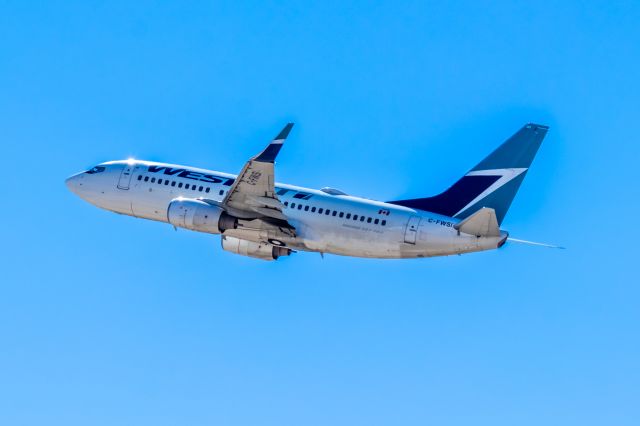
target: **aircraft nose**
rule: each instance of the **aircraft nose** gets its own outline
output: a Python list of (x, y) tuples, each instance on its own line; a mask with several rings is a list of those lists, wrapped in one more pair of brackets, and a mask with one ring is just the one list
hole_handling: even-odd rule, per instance
[(68, 189), (72, 192), (77, 195), (80, 195), (80, 190), (81, 192), (83, 184), (82, 182), (83, 178), (82, 174), (77, 174), (70, 177), (65, 180), (65, 183)]

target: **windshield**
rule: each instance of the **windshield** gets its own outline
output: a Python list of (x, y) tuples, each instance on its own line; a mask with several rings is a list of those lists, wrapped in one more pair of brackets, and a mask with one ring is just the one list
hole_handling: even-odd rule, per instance
[(90, 174), (94, 174), (99, 173), (105, 171), (105, 167), (101, 166), (96, 166), (89, 170), (84, 173)]

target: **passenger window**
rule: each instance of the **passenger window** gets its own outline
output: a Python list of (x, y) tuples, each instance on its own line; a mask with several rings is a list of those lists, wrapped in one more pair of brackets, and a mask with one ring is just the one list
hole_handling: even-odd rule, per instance
[(325, 212), (326, 215), (330, 215), (331, 211), (332, 210), (327, 209)]
[(223, 195), (224, 191), (225, 190), (219, 190), (219, 195)]
[(284, 204), (285, 207), (288, 206), (289, 202), (288, 204), (288, 201), (285, 201)]
[(149, 181), (149, 177), (147, 176), (145, 176), (144, 181), (147, 182)]
[(309, 207), (307, 204), (304, 209), (305, 211), (309, 211)]
[(205, 187), (201, 186), (199, 188), (199, 192), (202, 192), (204, 188)]
[(367, 218), (367, 223), (371, 223), (372, 222), (372, 218), (370, 217)]
[(354, 215), (353, 218), (354, 222), (356, 220), (358, 220), (358, 215)]
[(386, 220), (382, 220), (381, 223), (382, 226), (385, 226), (386, 224)]
[(292, 209), (295, 208), (296, 204), (294, 203), (292, 203), (291, 206)]
[(208, 186), (205, 190), (206, 193), (209, 193), (210, 192), (210, 188)]
[(340, 218), (343, 218), (344, 216), (344, 212), (340, 212), (339, 215)]
[(153, 178), (151, 178), (151, 183), (155, 183), (155, 177)]
[(179, 188), (182, 188), (183, 187), (183, 183), (181, 182), (179, 182), (178, 185)]
[(323, 212), (323, 208), (319, 208), (318, 211), (319, 214), (322, 214)]
[(379, 222), (379, 219), (376, 218), (374, 221), (374, 223), (376, 226)]
[(351, 218), (351, 214), (349, 213), (346, 214), (346, 219), (350, 219)]
[(332, 216), (336, 217), (335, 216), (337, 215), (337, 211), (333, 211)]
[(162, 184), (162, 179), (158, 179), (158, 183), (159, 185)]
[(140, 181), (142, 180), (142, 175), (139, 175), (137, 180)]
[(315, 206), (311, 208), (311, 212), (316, 212), (316, 207)]
[(167, 180), (165, 180), (165, 184), (164, 182), (165, 186), (167, 186), (169, 185), (169, 181)]
[(302, 204), (298, 204), (298, 210), (301, 210), (303, 206)]
[(171, 184), (172, 187), (175, 187), (176, 186), (176, 182), (174, 181), (172, 181)]
[(364, 216), (361, 216), (360, 219), (361, 222), (364, 222), (365, 218)]

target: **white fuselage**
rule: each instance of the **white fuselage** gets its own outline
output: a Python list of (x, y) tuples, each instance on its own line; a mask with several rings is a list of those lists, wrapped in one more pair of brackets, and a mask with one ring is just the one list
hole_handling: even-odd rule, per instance
[[(453, 218), (391, 204), (341, 194), (339, 191), (317, 190), (275, 183), (278, 198), (285, 207), (283, 212), (296, 231), (296, 238), (286, 244), (293, 249), (359, 257), (382, 258), (413, 258), (457, 254), (498, 248), (507, 236), (507, 232), (501, 232), (499, 237), (478, 237), (458, 232), (454, 227), (460, 220)], [(171, 201), (177, 198), (204, 199), (221, 202), (235, 179), (234, 175), (190, 167), (136, 160), (104, 162), (95, 173), (80, 173), (68, 179), (67, 184), (72, 191), (87, 201), (101, 208), (126, 215), (168, 223), (167, 210)], [(223, 235), (258, 241), (260, 236), (229, 228)]]

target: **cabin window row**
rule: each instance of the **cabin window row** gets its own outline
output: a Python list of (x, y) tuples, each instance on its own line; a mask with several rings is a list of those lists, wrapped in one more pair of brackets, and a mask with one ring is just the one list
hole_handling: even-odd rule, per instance
[(313, 213), (323, 214), (329, 216), (350, 219), (357, 221), (363, 222), (372, 223), (376, 225), (386, 226), (386, 220), (381, 220), (377, 218), (368, 217), (363, 215), (353, 214), (335, 210), (321, 208), (317, 208), (314, 206), (292, 203), (285, 201), (284, 203), (285, 207), (288, 207), (293, 209), (302, 210)]
[[(164, 184), (166, 186), (176, 187), (180, 188), (189, 189), (196, 191), (208, 193), (211, 191), (211, 187), (206, 187), (199, 185), (180, 182), (172, 181), (165, 179), (160, 178), (156, 180), (155, 176), (151, 178), (148, 176), (138, 175), (138, 181), (144, 180), (144, 182), (156, 183), (160, 185)], [(218, 195), (223, 195), (225, 190), (220, 190)]]

